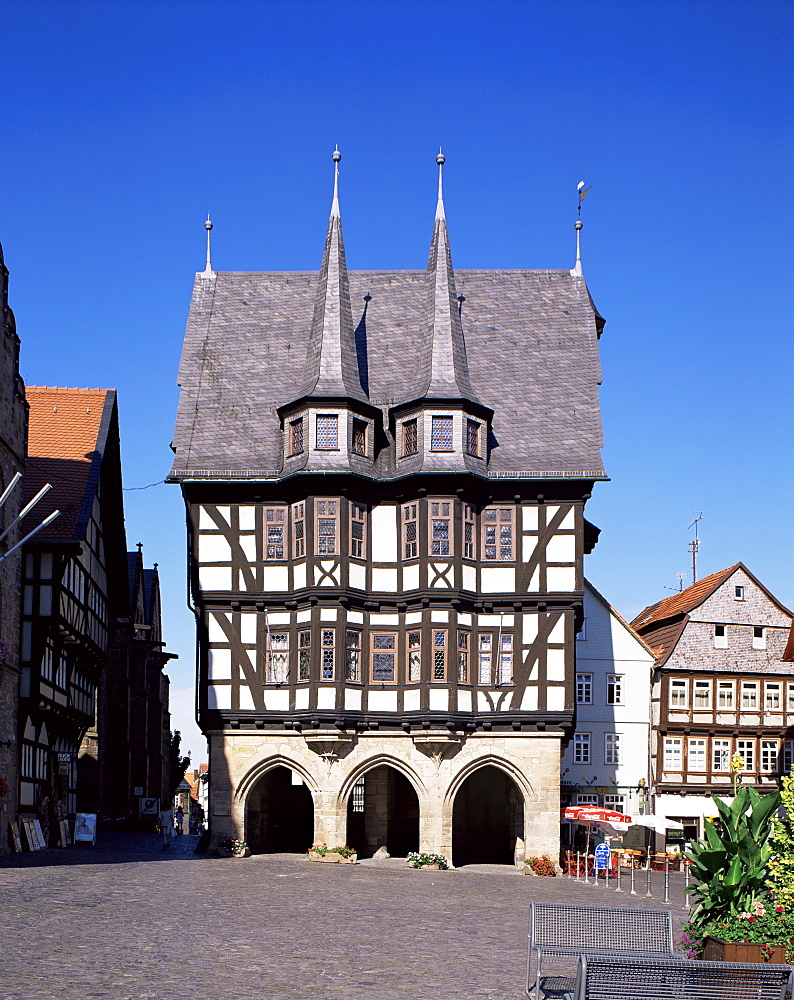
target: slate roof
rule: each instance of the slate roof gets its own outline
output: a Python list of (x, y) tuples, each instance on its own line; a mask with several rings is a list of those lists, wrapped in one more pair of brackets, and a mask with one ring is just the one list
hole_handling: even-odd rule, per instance
[(99, 474), (116, 396), (115, 389), (70, 388), (26, 386), (26, 396), (30, 407), (27, 469), (23, 477), (23, 496), (26, 503), (48, 482), (52, 488), (23, 522), (24, 531), (30, 531), (56, 508), (62, 512), (55, 521), (35, 537), (36, 541), (48, 540), (79, 541), (84, 537), (99, 479)]
[[(588, 478), (605, 478), (599, 449), (602, 443), (598, 390), (601, 379), (597, 342), (599, 321), (584, 280), (565, 270), (461, 270), (454, 273), (457, 296), (464, 296), (460, 314), (472, 391), (483, 405), (495, 410), (489, 475)], [(282, 464), (281, 434), (276, 408), (296, 398), (305, 383), (307, 353), (317, 294), (318, 272), (220, 272), (212, 279), (196, 275), (178, 379), (181, 391), (174, 438), (173, 477), (271, 478), (280, 475)], [(384, 408), (418, 396), (428, 382), (423, 366), (430, 350), (427, 316), (430, 277), (427, 271), (348, 272), (358, 358), (371, 403)], [(380, 474), (387, 477), (394, 471), (384, 467)]]

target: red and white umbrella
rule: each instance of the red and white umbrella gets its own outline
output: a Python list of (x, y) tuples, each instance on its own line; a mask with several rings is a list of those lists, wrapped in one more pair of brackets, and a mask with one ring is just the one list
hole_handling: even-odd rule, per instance
[(614, 810), (593, 806), (576, 806), (563, 809), (561, 817), (565, 820), (587, 824), (598, 825), (603, 824), (628, 826), (632, 824), (632, 817)]

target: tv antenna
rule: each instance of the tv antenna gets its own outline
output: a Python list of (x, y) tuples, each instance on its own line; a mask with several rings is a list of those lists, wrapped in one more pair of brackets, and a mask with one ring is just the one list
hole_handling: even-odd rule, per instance
[(694, 584), (697, 579), (697, 557), (700, 541), (698, 535), (698, 522), (704, 519), (702, 510), (699, 515), (696, 516), (694, 520), (689, 526), (691, 529), (694, 525), (695, 531), (695, 537), (690, 543), (689, 551), (692, 556), (692, 583)]

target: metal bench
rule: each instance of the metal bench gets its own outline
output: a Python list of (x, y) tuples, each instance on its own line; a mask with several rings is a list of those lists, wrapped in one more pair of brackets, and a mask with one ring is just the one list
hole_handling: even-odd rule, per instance
[[(636, 956), (638, 961), (665, 958), (681, 961), (674, 953), (671, 912), (627, 907), (596, 907), (560, 904), (532, 903), (530, 907), (529, 938), (526, 989), (527, 996), (538, 1000), (543, 960), (551, 956), (569, 956), (577, 959), (581, 954), (606, 952)], [(547, 995), (565, 996), (565, 984), (555, 981), (552, 988), (545, 990)], [(535, 971), (532, 975), (533, 955)]]
[(784, 1000), (792, 971), (788, 965), (712, 962), (656, 958), (636, 959), (621, 955), (602, 955), (582, 954), (580, 958), (574, 991), (567, 995), (573, 1000)]

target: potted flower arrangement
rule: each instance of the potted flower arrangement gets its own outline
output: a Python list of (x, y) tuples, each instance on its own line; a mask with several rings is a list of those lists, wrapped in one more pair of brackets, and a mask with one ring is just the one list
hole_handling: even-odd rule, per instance
[(435, 870), (450, 870), (450, 866), (446, 857), (440, 854), (432, 852), (410, 852), (406, 858), (406, 863), (413, 868), (423, 868)]
[(329, 847), (326, 843), (312, 845), (307, 853), (310, 861), (337, 863), (355, 863), (357, 860), (357, 854), (355, 849), (347, 845)]
[(525, 859), (524, 868), (524, 873), (540, 876), (557, 876), (556, 867), (554, 863), (548, 855), (538, 857), (529, 857)]
[(246, 842), (234, 837), (228, 837), (218, 845), (218, 851), (222, 856), (243, 858), (250, 856), (250, 851)]

